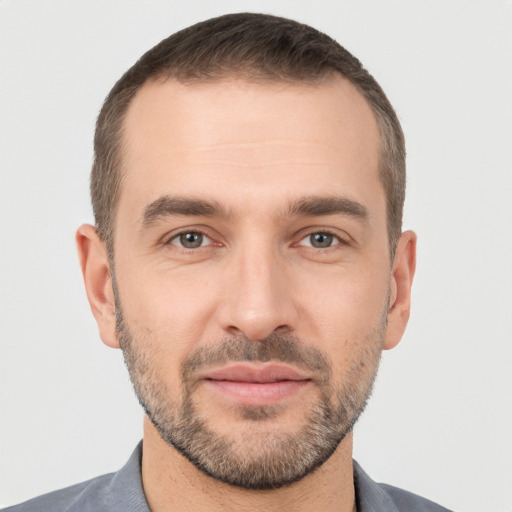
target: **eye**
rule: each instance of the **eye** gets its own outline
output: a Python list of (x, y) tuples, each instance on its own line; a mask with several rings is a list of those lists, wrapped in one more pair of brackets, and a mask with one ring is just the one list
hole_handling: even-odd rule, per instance
[(212, 243), (210, 238), (204, 234), (200, 232), (196, 231), (191, 231), (189, 232), (184, 232), (177, 235), (170, 240), (169, 239), (169, 243), (186, 249), (194, 249), (206, 246)]
[(320, 249), (324, 248), (328, 248), (332, 246), (340, 244), (341, 242), (340, 238), (330, 233), (326, 232), (316, 232), (310, 234), (301, 240), (298, 245), (316, 248)]

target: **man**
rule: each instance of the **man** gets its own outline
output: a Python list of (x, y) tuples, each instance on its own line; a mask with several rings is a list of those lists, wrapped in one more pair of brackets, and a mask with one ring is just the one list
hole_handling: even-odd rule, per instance
[(400, 231), (405, 187), (405, 147), (399, 122), (383, 91), (358, 61), (329, 37), (294, 21), (257, 14), (235, 14), (209, 20), (172, 35), (143, 56), (113, 87), (98, 118), (91, 189), (96, 226), (80, 226), (77, 243), (89, 302), (105, 345), (121, 348), (138, 398), (145, 411), (144, 437), (124, 469), (32, 500), (7, 511), (136, 511), (205, 510), (440, 511), (444, 508), (405, 491), (374, 483), (352, 459), (352, 430), (369, 397), (382, 351), (398, 344), (409, 319), (410, 293), (415, 265), (415, 233)]

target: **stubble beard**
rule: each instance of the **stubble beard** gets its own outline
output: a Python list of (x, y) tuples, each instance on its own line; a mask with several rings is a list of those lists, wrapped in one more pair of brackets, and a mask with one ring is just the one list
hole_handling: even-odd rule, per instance
[[(254, 342), (244, 337), (228, 338), (212, 346), (200, 348), (191, 353), (181, 365), (182, 393), (178, 400), (172, 400), (171, 394), (152, 363), (155, 357), (143, 349), (151, 345), (147, 339), (136, 339), (127, 326), (116, 294), (117, 333), (132, 383), (139, 402), (164, 441), (179, 452), (204, 473), (218, 480), (237, 487), (254, 490), (274, 489), (299, 481), (323, 464), (333, 453), (352, 428), (365, 408), (371, 393), (379, 364), (387, 317), (383, 314), (379, 324), (361, 341), (361, 351), (346, 372), (344, 382), (334, 383), (329, 359), (316, 348), (306, 346), (295, 336), (274, 333), (263, 341)], [(212, 429), (194, 403), (194, 394), (197, 382), (193, 377), (196, 372), (207, 365), (220, 365), (233, 362), (265, 362), (270, 361), (290, 364), (309, 371), (315, 376), (318, 398), (309, 411), (305, 411), (303, 427), (293, 433), (283, 432), (273, 426), (273, 421), (282, 413), (282, 406), (237, 406), (235, 411), (240, 419), (244, 420), (245, 426), (236, 432), (221, 433)]]

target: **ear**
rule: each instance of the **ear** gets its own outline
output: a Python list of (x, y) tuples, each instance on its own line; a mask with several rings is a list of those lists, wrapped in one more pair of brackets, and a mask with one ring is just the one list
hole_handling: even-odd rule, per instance
[(117, 337), (116, 330), (115, 305), (109, 261), (105, 247), (93, 226), (84, 224), (78, 228), (76, 235), (76, 242), (88, 300), (99, 329), (100, 337), (107, 346), (114, 348), (120, 347)]
[(401, 236), (398, 242), (395, 254), (391, 276), (387, 331), (383, 346), (384, 349), (390, 349), (394, 347), (398, 344), (402, 337), (408, 322), (410, 314), (411, 290), (416, 264), (416, 244), (417, 238), (415, 233), (411, 231), (405, 231)]

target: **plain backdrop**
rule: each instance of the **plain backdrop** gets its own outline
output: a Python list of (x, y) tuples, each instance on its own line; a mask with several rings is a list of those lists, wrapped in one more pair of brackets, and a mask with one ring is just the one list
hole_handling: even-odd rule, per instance
[(426, 496), (460, 512), (510, 512), (512, 508), (512, 265), (512, 2), (503, 0), (446, 0), (226, 1), (0, 0), (0, 415), (0, 507), (120, 468), (141, 436), (142, 417), (119, 353), (102, 345), (85, 297), (74, 246), (74, 231), (79, 224), (92, 221), (88, 192), (94, 122), (102, 102), (114, 82), (144, 51), (180, 28), (215, 15), (245, 10), (265, 12), (294, 18), (327, 32), (361, 59), (385, 89), (403, 122), (408, 148), (408, 194), (404, 227), (415, 229), (419, 237), (418, 268), (414, 289), (412, 319), (402, 343), (384, 356), (374, 395), (355, 432), (355, 457), (375, 480), (388, 482)]

